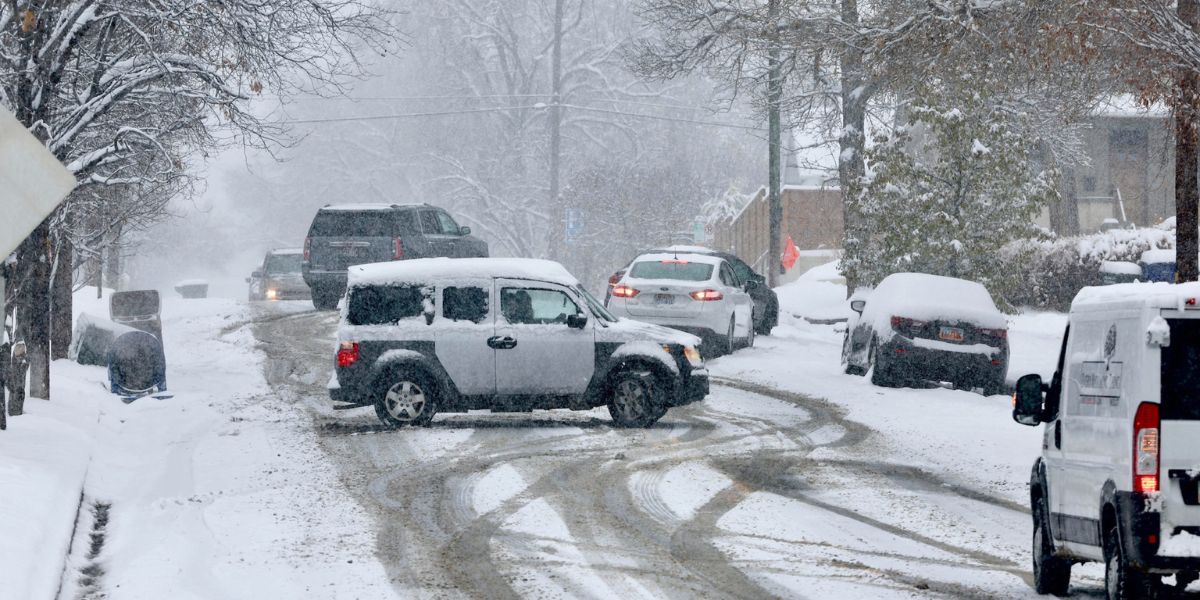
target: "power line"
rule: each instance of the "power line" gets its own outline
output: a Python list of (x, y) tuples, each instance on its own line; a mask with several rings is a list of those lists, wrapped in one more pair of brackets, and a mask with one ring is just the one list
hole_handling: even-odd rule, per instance
[(764, 127), (751, 126), (715, 121), (710, 121), (695, 119), (690, 119), (679, 117), (671, 117), (659, 115), (651, 115), (639, 113), (632, 113), (614, 110), (591, 107), (569, 104), (561, 104), (562, 107), (586, 111), (657, 120), (707, 125), (712, 126), (757, 131), (763, 131)]
[[(495, 99), (554, 98), (552, 93), (544, 94), (494, 94), (472, 95), (422, 95), (400, 96), (333, 96), (315, 97), (310, 99), (329, 100), (338, 100), (354, 102), (363, 101), (397, 101), (420, 100), (488, 100)], [(595, 98), (594, 101), (603, 102), (696, 111), (717, 112), (712, 107), (693, 105), (687, 105), (617, 98)]]

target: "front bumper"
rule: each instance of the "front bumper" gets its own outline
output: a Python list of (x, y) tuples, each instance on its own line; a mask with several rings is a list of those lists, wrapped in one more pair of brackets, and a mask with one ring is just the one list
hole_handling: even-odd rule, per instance
[(710, 384), (708, 372), (706, 368), (698, 368), (692, 370), (690, 373), (684, 376), (679, 386), (673, 399), (672, 406), (682, 406), (703, 400), (710, 393)]

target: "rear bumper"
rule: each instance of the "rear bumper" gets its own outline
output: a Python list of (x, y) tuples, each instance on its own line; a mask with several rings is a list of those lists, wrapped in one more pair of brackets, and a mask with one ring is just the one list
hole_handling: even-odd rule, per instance
[(917, 346), (912, 340), (900, 335), (895, 335), (891, 340), (879, 347), (878, 352), (886, 355), (892, 372), (907, 378), (982, 384), (997, 382), (1003, 382), (1007, 372), (1007, 351), (1002, 349), (993, 354), (948, 351)]
[(344, 289), (347, 284), (347, 271), (330, 271), (305, 269), (303, 272), (303, 281), (311, 288), (319, 287)]
[(1115, 492), (1113, 498), (1116, 508), (1120, 541), (1133, 566), (1146, 571), (1170, 573), (1186, 570), (1200, 570), (1200, 557), (1187, 557), (1159, 556), (1157, 553), (1164, 534), (1170, 535), (1175, 532), (1161, 532), (1161, 512), (1147, 510), (1149, 502), (1147, 495), (1133, 492)]
[(700, 312), (687, 315), (658, 314), (651, 311), (640, 311), (644, 314), (633, 314), (626, 308), (624, 299), (611, 299), (608, 308), (614, 315), (683, 331), (707, 338), (713, 335), (725, 335), (728, 329), (729, 315), (717, 310), (704, 310)]

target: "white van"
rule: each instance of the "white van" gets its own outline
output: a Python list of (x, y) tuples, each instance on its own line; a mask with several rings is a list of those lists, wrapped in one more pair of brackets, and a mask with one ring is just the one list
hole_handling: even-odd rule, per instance
[(1045, 424), (1042, 455), (1034, 465), (1030, 485), (1033, 526), (1033, 567), (1037, 592), (1066, 595), (1072, 563), (1105, 561), (1108, 598), (1153, 598), (1165, 575), (1173, 575), (1180, 589), (1196, 579), (1200, 560), (1200, 374), (1200, 284), (1177, 285), (1132, 283), (1083, 289), (1072, 303), (1068, 327), (1052, 383), (1044, 386), (1039, 375), (1026, 375), (1017, 382), (1012, 418), (1025, 425)]

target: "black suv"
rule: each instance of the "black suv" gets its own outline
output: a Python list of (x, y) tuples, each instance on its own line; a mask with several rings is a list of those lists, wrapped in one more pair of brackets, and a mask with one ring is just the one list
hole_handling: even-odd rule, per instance
[(352, 265), (416, 258), (437, 257), (488, 257), (488, 244), (472, 235), (469, 227), (459, 226), (446, 211), (428, 204), (410, 205), (388, 204), (348, 204), (344, 205), (328, 205), (318, 210), (311, 225), (304, 245), (303, 278), (311, 290), (313, 303), (318, 310), (334, 309), (346, 290), (347, 270)]

